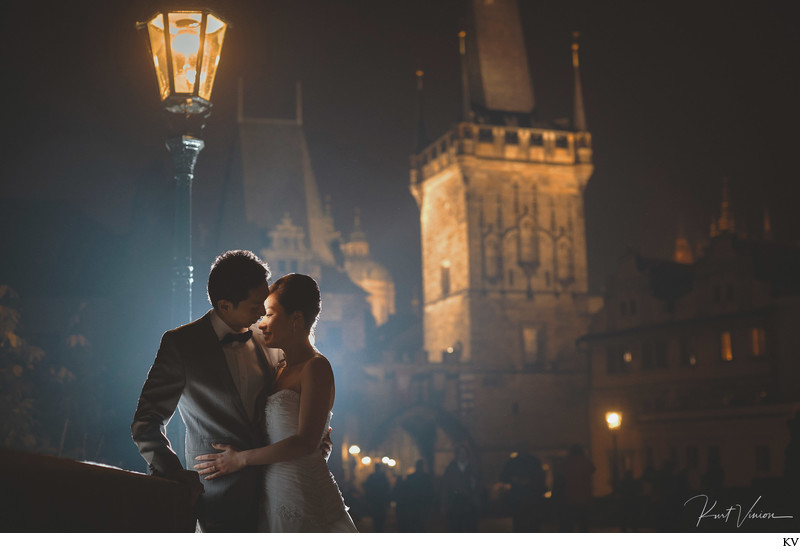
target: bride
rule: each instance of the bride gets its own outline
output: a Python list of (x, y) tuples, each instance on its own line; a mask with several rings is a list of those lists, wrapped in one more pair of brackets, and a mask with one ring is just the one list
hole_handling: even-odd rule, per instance
[(335, 393), (333, 372), (329, 362), (310, 342), (309, 336), (317, 320), (321, 307), (320, 291), (314, 278), (299, 274), (288, 274), (272, 284), (266, 304), (266, 314), (258, 326), (268, 347), (283, 349), (286, 359), (285, 366), (279, 370), (266, 405), (266, 427), (269, 445), (251, 450), (240, 451), (227, 444), (213, 444), (221, 453), (202, 455), (195, 459), (201, 462), (193, 467), (208, 480), (232, 473), (252, 465), (266, 465), (265, 472), (259, 531), (272, 532), (357, 532), (344, 504), (337, 485), (319, 451), (321, 441), (328, 432)]

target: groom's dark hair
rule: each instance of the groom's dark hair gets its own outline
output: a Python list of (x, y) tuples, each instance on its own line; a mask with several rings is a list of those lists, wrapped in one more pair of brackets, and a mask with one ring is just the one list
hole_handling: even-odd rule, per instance
[(212, 264), (208, 280), (207, 290), (208, 298), (212, 306), (216, 308), (218, 301), (227, 300), (233, 304), (234, 308), (242, 301), (248, 297), (250, 290), (258, 287), (269, 280), (271, 274), (267, 264), (256, 256), (253, 252), (245, 250), (232, 250), (224, 253), (216, 258)]

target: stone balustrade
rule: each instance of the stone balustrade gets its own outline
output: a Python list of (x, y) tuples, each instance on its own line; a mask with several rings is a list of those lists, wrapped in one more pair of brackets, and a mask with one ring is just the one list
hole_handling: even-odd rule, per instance
[(195, 527), (190, 495), (186, 488), (176, 482), (102, 465), (85, 463), (63, 458), (0, 449), (0, 487), (2, 491), (2, 510), (0, 514), (0, 531), (8, 533), (33, 532), (105, 533), (110, 532), (193, 532)]

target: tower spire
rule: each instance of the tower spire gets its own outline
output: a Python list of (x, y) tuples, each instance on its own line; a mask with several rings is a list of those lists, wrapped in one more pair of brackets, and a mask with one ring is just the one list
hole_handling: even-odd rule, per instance
[(579, 57), (579, 32), (573, 32), (572, 53), (572, 60), (574, 75), (574, 94), (573, 117), (573, 126), (576, 131), (587, 131), (580, 74)]
[(360, 221), (360, 210), (357, 206), (354, 210), (354, 214), (353, 231), (350, 236), (350, 241), (366, 241), (366, 236), (361, 228)]
[(729, 190), (728, 179), (724, 177), (722, 192), (721, 212), (717, 228), (719, 233), (727, 232), (734, 233), (735, 228), (735, 224), (732, 206), (729, 196)]
[(773, 236), (770, 213), (768, 207), (764, 206), (763, 223), (763, 240), (767, 242), (772, 242), (774, 237)]
[(678, 228), (678, 235), (676, 239), (674, 255), (674, 261), (683, 264), (692, 264), (694, 260), (691, 249), (689, 245), (688, 240), (685, 235), (685, 231), (683, 221), (679, 219)]
[(485, 117), (500, 120), (507, 116), (521, 115), (532, 116), (535, 108), (533, 88), (519, 9), (518, 0), (469, 0), (470, 6), (466, 22), (469, 41), (464, 49), (467, 60), (469, 97), (471, 101), (470, 106), (477, 118)]
[(423, 81), (424, 73), (421, 69), (416, 71), (417, 83), (417, 126), (415, 138), (414, 151), (416, 153), (420, 153), (429, 143), (424, 117), (424, 108), (423, 93), (424, 85)]
[(466, 52), (466, 32), (462, 30), (458, 33), (459, 41), (459, 49), (461, 64), (462, 96), (462, 121), (467, 122), (472, 120), (471, 102), (469, 84), (468, 66)]

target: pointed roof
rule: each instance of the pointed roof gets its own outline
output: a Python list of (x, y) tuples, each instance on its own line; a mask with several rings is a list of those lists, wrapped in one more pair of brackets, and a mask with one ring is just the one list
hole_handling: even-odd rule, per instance
[(533, 89), (517, 0), (471, 0), (470, 27), (466, 35), (466, 50), (469, 78), (468, 96), (472, 105), (481, 110), (521, 113), (532, 113), (535, 106)]
[(680, 220), (678, 224), (678, 235), (676, 239), (675, 248), (673, 258), (674, 262), (685, 264), (691, 264), (695, 261), (687, 238), (685, 234), (685, 228), (682, 220)]
[(414, 153), (419, 153), (429, 145), (430, 141), (425, 124), (424, 109), (424, 83), (423, 81), (424, 73), (421, 69), (416, 71), (417, 83), (417, 99), (416, 112), (417, 124), (414, 147)]
[(729, 196), (728, 180), (724, 177), (723, 181), (721, 205), (720, 206), (720, 214), (718, 218), (712, 218), (710, 233), (710, 237), (716, 237), (724, 233), (734, 233), (735, 229), (735, 223), (732, 205)]
[(354, 213), (354, 222), (353, 224), (354, 228), (349, 237), (350, 242), (362, 242), (366, 243), (366, 236), (362, 229), (360, 225), (360, 209), (356, 206)]
[(587, 130), (580, 74), (579, 57), (579, 32), (573, 32), (572, 59), (574, 75), (574, 89), (573, 112), (573, 129), (577, 131), (585, 131)]
[(762, 237), (764, 241), (770, 242), (774, 239), (771, 223), (771, 219), (769, 209), (765, 205), (763, 216), (763, 233)]
[(723, 180), (721, 212), (718, 224), (718, 232), (728, 232), (733, 233), (735, 229), (735, 223), (732, 206), (729, 196), (729, 187), (727, 177)]
[(299, 83), (297, 89), (297, 110), (295, 119), (274, 119), (245, 117), (239, 107), (239, 141), (241, 161), (242, 200), (246, 222), (266, 232), (274, 227), (288, 214), (294, 224), (305, 229), (305, 246), (326, 264), (335, 264), (335, 259), (329, 243), (331, 237), (318, 187), (313, 172), (307, 144), (302, 126), (302, 112)]

